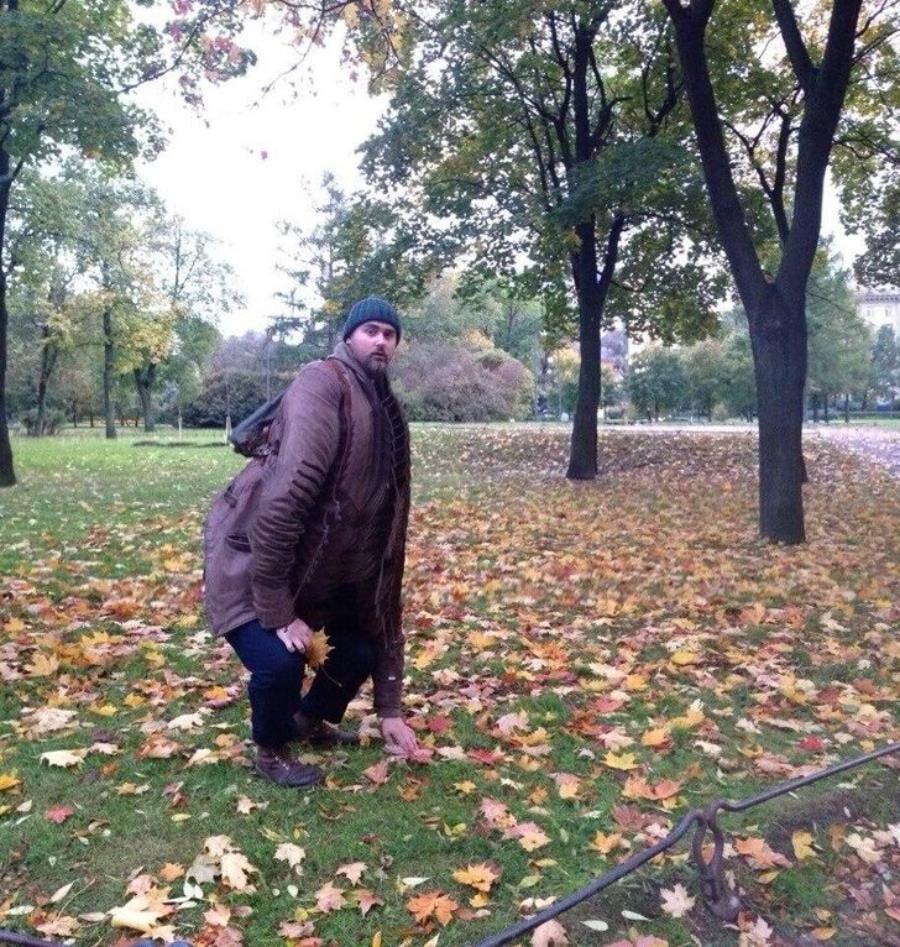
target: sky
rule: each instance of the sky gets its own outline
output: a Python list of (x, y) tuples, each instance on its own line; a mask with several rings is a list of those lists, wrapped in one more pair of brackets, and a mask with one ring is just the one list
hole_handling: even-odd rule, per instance
[(259, 63), (243, 77), (205, 88), (203, 110), (199, 113), (182, 103), (174, 83), (164, 79), (140, 89), (138, 102), (156, 112), (168, 134), (168, 146), (158, 158), (139, 167), (140, 176), (156, 187), (171, 212), (182, 216), (190, 228), (207, 231), (219, 241), (218, 251), (232, 266), (247, 307), (220, 320), (219, 328), (225, 335), (263, 329), (280, 308), (273, 294), (287, 284), (275, 264), (286, 261), (276, 223), (286, 219), (306, 227), (314, 226), (322, 176), (328, 170), (346, 190), (360, 183), (355, 149), (373, 132), (386, 102), (368, 97), (365, 83), (352, 81), (340, 60), (339, 44), (335, 41), (312, 51), (297, 76), (277, 82), (273, 91), (262, 97), (262, 89), (299, 59), (297, 49), (270, 35), (263, 35), (261, 24), (251, 23), (241, 40), (259, 53)]
[[(312, 50), (301, 70), (263, 96), (262, 89), (297, 62), (298, 50), (272, 34), (270, 25), (251, 21), (241, 40), (259, 53), (259, 62), (246, 76), (207, 88), (201, 114), (184, 105), (173, 82), (162, 80), (140, 89), (139, 102), (155, 111), (168, 131), (168, 146), (155, 161), (140, 166), (141, 177), (154, 185), (172, 212), (182, 216), (189, 227), (208, 232), (218, 240), (218, 251), (234, 268), (238, 290), (247, 302), (244, 308), (220, 319), (219, 328), (226, 335), (262, 330), (282, 308), (273, 296), (288, 285), (276, 265), (286, 261), (277, 222), (287, 219), (308, 229), (315, 225), (322, 175), (329, 170), (347, 191), (361, 183), (356, 149), (374, 130), (388, 100), (370, 98), (364, 82), (353, 82), (341, 60), (338, 40)], [(862, 249), (861, 240), (846, 237), (838, 221), (838, 205), (830, 188), (824, 206), (823, 232), (836, 235), (836, 246), (848, 266)]]

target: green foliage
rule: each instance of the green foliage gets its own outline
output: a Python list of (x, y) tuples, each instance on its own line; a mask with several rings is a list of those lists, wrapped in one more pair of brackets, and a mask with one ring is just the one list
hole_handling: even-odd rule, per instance
[(630, 399), (638, 412), (653, 420), (659, 420), (660, 416), (677, 409), (685, 403), (689, 394), (688, 379), (680, 352), (654, 343), (635, 355), (630, 362), (626, 378), (626, 386)]
[(730, 368), (725, 346), (720, 339), (709, 339), (696, 344), (685, 350), (684, 365), (690, 401), (693, 410), (712, 421), (714, 407), (725, 400)]
[(825, 397), (859, 391), (866, 387), (870, 371), (871, 334), (867, 325), (857, 312), (854, 294), (849, 284), (847, 273), (829, 262), (813, 272), (807, 296), (808, 348), (808, 387), (811, 392)]
[(878, 330), (872, 348), (869, 384), (877, 399), (887, 403), (894, 399), (900, 386), (900, 350), (892, 326), (885, 325)]
[(46, 412), (40, 423), (37, 409), (30, 409), (20, 415), (20, 420), (29, 436), (57, 435), (65, 424), (66, 417), (64, 412), (57, 408), (52, 408)]
[[(588, 312), (580, 301), (580, 317), (610, 324), (618, 315), (632, 328), (668, 339), (703, 336), (713, 327), (712, 304), (722, 285), (708, 257), (700, 263), (707, 225), (701, 183), (667, 84), (672, 76), (664, 25), (652, 4), (633, 3), (608, 20), (606, 4), (592, 3), (550, 8), (515, 2), (474, 5), (451, 2), (442, 5), (418, 38), (415, 65), (400, 78), (380, 132), (366, 146), (364, 167), (385, 193), (401, 187), (417, 195), (421, 239), (430, 241), (448, 258), (465, 256), (474, 272), (494, 279), (498, 273), (544, 305), (545, 326), (558, 340), (572, 334), (576, 318), (575, 257), (589, 252), (575, 230), (591, 227), (598, 247), (592, 279), (600, 279), (608, 239), (617, 220), (624, 225), (612, 289), (603, 310)], [(586, 50), (603, 68), (584, 70), (592, 133), (589, 141), (576, 121), (572, 75), (588, 63), (577, 50)]]
[(295, 284), (289, 292), (280, 294), (287, 310), (272, 326), (272, 334), (302, 330), (309, 357), (321, 357), (329, 352), (337, 340), (337, 333), (351, 305), (360, 298), (376, 293), (401, 306), (422, 293), (429, 264), (415, 252), (415, 242), (401, 221), (381, 199), (361, 194), (347, 195), (339, 186), (329, 172), (322, 179), (325, 202), (316, 207), (320, 220), (309, 232), (285, 221), (281, 225), (287, 262), (280, 267)]

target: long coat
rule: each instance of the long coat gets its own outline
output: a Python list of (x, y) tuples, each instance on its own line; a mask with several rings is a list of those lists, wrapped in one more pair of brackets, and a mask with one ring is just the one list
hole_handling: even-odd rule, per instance
[(327, 613), (330, 595), (353, 585), (361, 629), (374, 640), (376, 657), (373, 679), (376, 711), (382, 716), (399, 716), (403, 669), (403, 644), (400, 597), (409, 506), (409, 429), (385, 377), (371, 377), (341, 342), (330, 359), (305, 365), (288, 388), (268, 434), (267, 444), (213, 501), (204, 529), (204, 572), (206, 612), (213, 632), (221, 635), (255, 618), (266, 628), (281, 628), (300, 616), (315, 628)]

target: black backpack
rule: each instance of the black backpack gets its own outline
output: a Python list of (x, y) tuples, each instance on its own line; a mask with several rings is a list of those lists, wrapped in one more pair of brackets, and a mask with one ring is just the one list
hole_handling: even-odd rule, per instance
[[(250, 415), (233, 428), (229, 439), (236, 453), (250, 458), (266, 456), (271, 450), (268, 440), (269, 427), (279, 411), (286, 389), (259, 407)], [(333, 357), (329, 357), (323, 361), (336, 375), (340, 381), (342, 390), (341, 399), (342, 419), (345, 412), (349, 412), (350, 390), (344, 371)]]
[(232, 429), (230, 436), (230, 441), (236, 453), (248, 457), (262, 456), (266, 452), (269, 428), (277, 413), (284, 395), (283, 391), (262, 405)]

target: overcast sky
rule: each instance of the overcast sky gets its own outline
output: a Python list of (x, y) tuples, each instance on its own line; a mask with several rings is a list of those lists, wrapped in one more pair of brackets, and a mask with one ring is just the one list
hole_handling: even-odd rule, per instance
[(283, 79), (264, 97), (263, 88), (298, 60), (297, 50), (275, 37), (263, 35), (259, 24), (251, 24), (242, 40), (259, 53), (259, 63), (245, 76), (206, 90), (201, 114), (183, 105), (174, 82), (160, 81), (143, 88), (138, 100), (155, 111), (169, 132), (169, 145), (155, 161), (140, 166), (140, 175), (156, 187), (171, 211), (184, 216), (189, 227), (207, 231), (220, 241), (220, 253), (233, 265), (247, 308), (222, 320), (219, 328), (227, 335), (262, 329), (279, 309), (273, 294), (285, 286), (284, 277), (276, 271), (280, 239), (276, 225), (283, 218), (308, 226), (314, 223), (323, 172), (330, 171), (349, 190), (359, 182), (355, 149), (373, 132), (385, 103), (368, 97), (364, 83), (353, 83), (341, 63), (337, 41), (312, 51), (294, 83)]
[[(259, 54), (259, 63), (245, 76), (205, 90), (205, 107), (199, 114), (183, 104), (173, 82), (159, 81), (140, 90), (140, 101), (154, 110), (169, 130), (169, 146), (154, 162), (141, 166), (141, 175), (156, 187), (171, 211), (183, 215), (189, 227), (207, 231), (220, 241), (220, 252), (232, 265), (247, 308), (222, 319), (219, 328), (228, 335), (263, 329), (279, 308), (274, 295), (286, 282), (276, 268), (280, 240), (276, 224), (285, 218), (308, 227), (314, 223), (323, 172), (330, 171), (347, 190), (359, 183), (356, 148), (373, 132), (387, 101), (369, 98), (364, 82), (353, 82), (341, 60), (337, 41), (313, 50), (294, 82), (283, 80), (264, 97), (263, 88), (297, 61), (297, 49), (271, 34), (271, 24), (251, 23), (242, 40)], [(848, 266), (861, 248), (859, 241), (848, 240), (838, 226), (835, 198), (827, 196), (823, 231), (837, 234), (838, 246)]]

